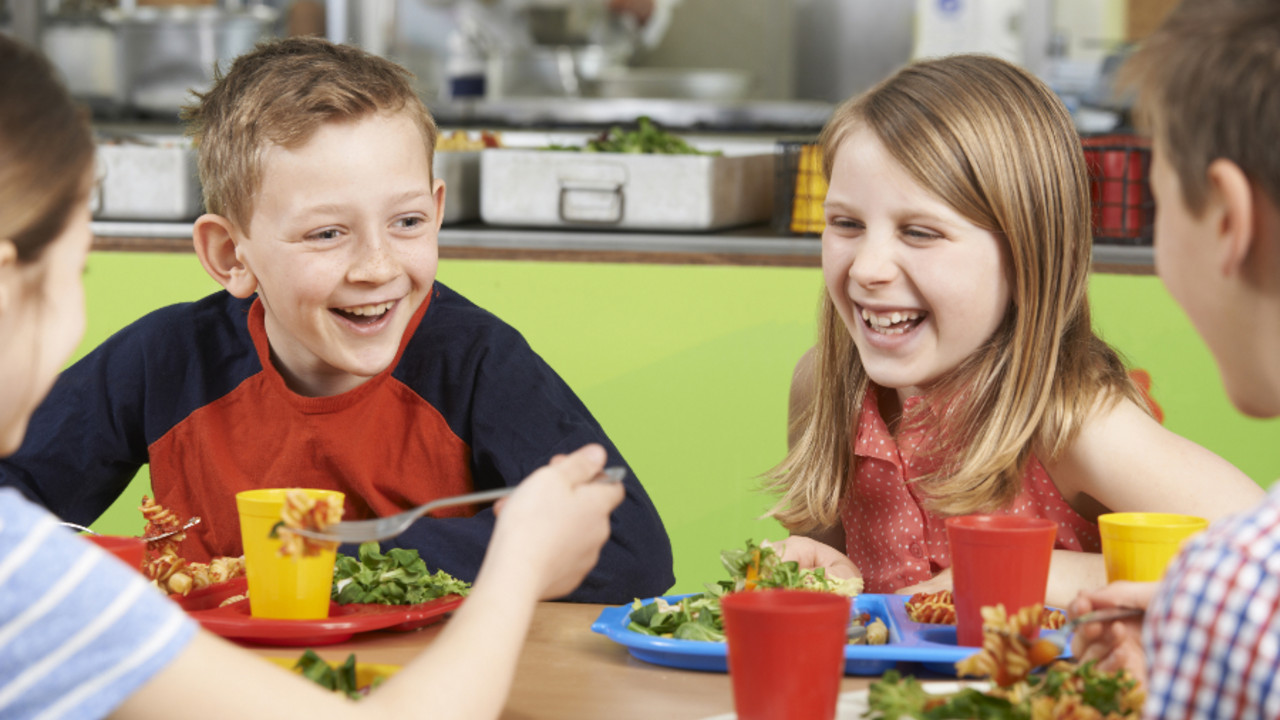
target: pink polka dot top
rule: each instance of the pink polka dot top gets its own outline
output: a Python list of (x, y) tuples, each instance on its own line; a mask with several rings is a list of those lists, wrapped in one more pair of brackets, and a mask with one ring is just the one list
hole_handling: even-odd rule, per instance
[[(943, 516), (922, 509), (923, 495), (911, 481), (926, 474), (935, 467), (917, 454), (926, 432), (917, 430), (900, 437), (896, 443), (879, 411), (874, 386), (866, 394), (856, 429), (854, 443), (855, 469), (841, 502), (840, 513), (846, 541), (846, 553), (862, 572), (865, 593), (890, 593), (930, 578), (951, 565)], [(1038, 459), (1032, 458), (1024, 476), (1024, 488), (1009, 506), (994, 513), (1048, 518), (1057, 522), (1059, 527), (1055, 548), (1100, 553), (1099, 526), (1076, 513), (1065, 500)], [(921, 402), (919, 397), (907, 400), (908, 409)]]

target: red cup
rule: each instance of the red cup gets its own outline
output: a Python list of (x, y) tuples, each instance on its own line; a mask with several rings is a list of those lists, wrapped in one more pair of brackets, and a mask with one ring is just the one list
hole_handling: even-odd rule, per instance
[(948, 518), (945, 522), (951, 551), (958, 645), (981, 646), (983, 638), (981, 608), (1002, 604), (1010, 615), (1024, 607), (1044, 602), (1051, 556), (1057, 533), (1057, 522), (1043, 518), (995, 515), (972, 515)]
[(851, 607), (851, 598), (826, 592), (790, 590), (762, 590), (732, 593), (721, 599), (728, 647), (728, 667), (733, 686), (734, 702), (738, 720), (830, 720), (834, 717), (844, 666), (844, 653)]
[(141, 572), (146, 546), (146, 541), (138, 537), (98, 535), (85, 535), (87, 539), (114, 555), (134, 569)]

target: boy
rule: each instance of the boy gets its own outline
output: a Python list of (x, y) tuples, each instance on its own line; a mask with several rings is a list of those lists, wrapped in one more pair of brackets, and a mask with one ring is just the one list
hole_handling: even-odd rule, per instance
[[(606, 447), (611, 465), (625, 463), (583, 404), (513, 329), (435, 280), (444, 184), (431, 176), (436, 127), (400, 67), (362, 51), (308, 37), (267, 43), (241, 57), (185, 114), (197, 144), (207, 213), (194, 223), (194, 246), (202, 264), (226, 292), (154, 312), (116, 335), (64, 373), (36, 414), (22, 450), (0, 468), (0, 484), (14, 486), (64, 519), (87, 525), (122, 492), (140, 465), (149, 462), (155, 500), (182, 517), (203, 517), (181, 550), (190, 561), (242, 553), (234, 493), (256, 487), (304, 486), (344, 490), (347, 520), (389, 515), (439, 497), (517, 483), (549, 459), (592, 442)], [(657, 512), (636, 479), (630, 478), (598, 565), (567, 599), (614, 604), (663, 593), (673, 582), (670, 545)], [(402, 535), (382, 545), (417, 548), (430, 565), (470, 582), (479, 568), (494, 525), (493, 509), (469, 507), (421, 519)]]
[[(1155, 253), (1158, 272), (1212, 350), (1231, 401), (1240, 411), (1255, 417), (1280, 417), (1280, 218), (1280, 162), (1275, 124), (1280, 115), (1280, 3), (1258, 0), (1209, 0), (1182, 4), (1140, 50), (1125, 70), (1138, 91), (1137, 108), (1154, 141), (1151, 183), (1156, 201)], [(1276, 680), (1280, 649), (1280, 483), (1256, 509), (1222, 520), (1188, 543), (1159, 584), (1116, 583), (1073, 603), (1072, 615), (1111, 605), (1149, 606), (1139, 648), (1137, 626), (1089, 627), (1079, 633), (1074, 646), (1080, 659), (1099, 659), (1103, 667), (1125, 667), (1148, 680), (1146, 717), (1274, 717), (1280, 714), (1280, 684)]]

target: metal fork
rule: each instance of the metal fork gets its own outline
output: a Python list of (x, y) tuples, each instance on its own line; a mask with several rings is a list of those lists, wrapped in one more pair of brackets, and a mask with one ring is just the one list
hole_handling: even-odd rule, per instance
[[(1067, 622), (1061, 627), (1034, 638), (1029, 638), (1019, 633), (1013, 633), (1006, 630), (999, 633), (1007, 637), (1015, 637), (1025, 646), (1030, 649), (1035, 648), (1042, 661), (1046, 663), (1065, 652), (1072, 633), (1081, 625), (1096, 622), (1108, 622), (1121, 619), (1141, 617), (1145, 612), (1144, 608), (1116, 607), (1096, 610), (1082, 615)], [(991, 629), (984, 626), (984, 630)], [(1051, 650), (1046, 646), (1053, 646)]]
[(1121, 607), (1105, 608), (1083, 614), (1069, 621), (1059, 628), (1041, 636), (1040, 640), (1052, 642), (1060, 651), (1064, 651), (1072, 634), (1080, 625), (1097, 622), (1108, 622), (1121, 619), (1141, 617), (1145, 612), (1143, 608)]
[[(381, 540), (397, 536), (406, 530), (417, 519), (435, 509), (458, 505), (493, 501), (512, 494), (519, 486), (509, 486), (497, 489), (482, 491), (438, 499), (395, 515), (367, 520), (343, 521), (329, 527), (324, 532), (289, 528), (291, 532), (303, 537), (323, 541), (358, 544), (363, 542)], [(617, 466), (604, 469), (592, 482), (621, 483), (626, 474), (626, 467)]]
[[(144, 537), (140, 538), (149, 543), (172, 536), (185, 531), (197, 525), (201, 522), (201, 518), (197, 516), (187, 521), (184, 525), (176, 529), (151, 536)], [(60, 524), (66, 527), (91, 535), (98, 535), (100, 534), (87, 527), (74, 523), (63, 521)]]

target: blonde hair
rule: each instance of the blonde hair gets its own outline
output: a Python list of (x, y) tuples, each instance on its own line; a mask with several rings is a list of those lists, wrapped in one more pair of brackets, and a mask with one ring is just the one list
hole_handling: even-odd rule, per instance
[[(938, 471), (920, 479), (934, 513), (961, 514), (997, 509), (1013, 500), (1022, 489), (1022, 475), (1033, 453), (1053, 459), (1070, 443), (1100, 397), (1142, 399), (1115, 352), (1092, 333), (1086, 291), (1091, 259), (1089, 185), (1079, 139), (1067, 110), (1044, 84), (1020, 68), (990, 56), (958, 55), (909, 65), (870, 90), (838, 107), (823, 130), (824, 171), (829, 179), (836, 151), (855, 128), (868, 128), (914, 180), (975, 224), (1005, 239), (1010, 259), (1011, 303), (994, 335), (956, 369), (927, 389), (927, 413), (912, 412), (901, 427), (918, 427), (931, 415), (930, 445), (944, 461)], [(769, 488), (782, 496), (770, 513), (794, 531), (837, 526), (840, 502), (854, 467), (852, 427), (871, 385), (849, 333), (829, 296), (824, 294), (820, 313), (813, 401), (795, 417), (791, 435), (798, 438), (784, 461), (767, 474)]]
[(86, 114), (72, 99), (59, 80), (55, 68), (39, 53), (0, 33), (0, 133), (0, 239), (7, 239), (15, 245), (18, 261), (28, 263), (38, 260), (45, 248), (62, 233), (66, 225), (70, 209), (83, 201), (89, 191), (95, 151), (95, 145)]
[(1203, 0), (1182, 3), (1121, 68), (1120, 85), (1137, 89), (1135, 117), (1142, 128), (1153, 135), (1164, 156), (1180, 179), (1184, 203), (1195, 215), (1203, 211), (1208, 192), (1207, 174), (1209, 163), (1221, 157), (1234, 163), (1273, 200), (1280, 201), (1280, 154), (1274, 150), (1277, 140), (1276, 122), (1280, 115), (1280, 5), (1273, 0)]
[(266, 42), (235, 60), (226, 74), (217, 73), (213, 87), (182, 111), (189, 135), (193, 137), (199, 148), (199, 171), (206, 211), (223, 216), (244, 227), (253, 214), (253, 199), (262, 181), (262, 152), (268, 144), (290, 147), (306, 142), (323, 123), (350, 120), (381, 112), (407, 112), (420, 130), (430, 169), (439, 129), (413, 88), (410, 73), (397, 64), (354, 47), (335, 44), (319, 38), (298, 37)]

